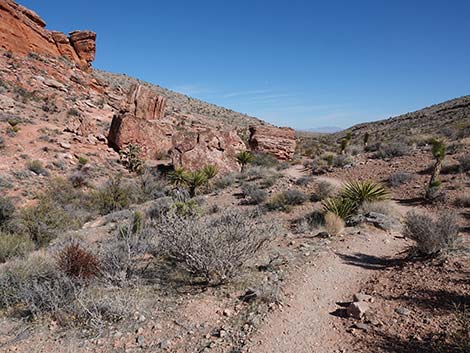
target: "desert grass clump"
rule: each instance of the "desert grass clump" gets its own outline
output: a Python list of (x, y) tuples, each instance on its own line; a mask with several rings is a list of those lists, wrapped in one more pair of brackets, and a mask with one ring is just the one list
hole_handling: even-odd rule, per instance
[(254, 154), (253, 152), (253, 159), (250, 164), (267, 168), (277, 167), (279, 163), (279, 161), (273, 155), (266, 153), (259, 152), (255, 152)]
[(397, 187), (401, 185), (405, 184), (413, 180), (414, 176), (412, 173), (404, 172), (395, 172), (389, 176), (388, 181), (389, 185), (393, 187)]
[(343, 219), (339, 216), (333, 213), (329, 212), (327, 212), (324, 217), (324, 225), (325, 229), (330, 235), (335, 236), (340, 235), (344, 230), (345, 224)]
[(393, 158), (406, 155), (410, 153), (410, 148), (406, 143), (402, 142), (391, 142), (393, 143), (384, 144), (380, 144), (380, 146), (378, 150), (375, 154), (375, 158)]
[(354, 159), (350, 156), (345, 154), (342, 154), (334, 156), (333, 161), (333, 166), (339, 168), (343, 168), (349, 165), (350, 166), (352, 166), (354, 163)]
[(307, 201), (308, 199), (307, 195), (300, 191), (295, 189), (292, 189), (285, 191), (274, 196), (266, 205), (269, 211), (290, 211), (292, 206), (300, 205)]
[(414, 252), (422, 256), (428, 256), (433, 257), (453, 249), (459, 241), (459, 228), (457, 215), (452, 212), (447, 212), (441, 213), (436, 219), (427, 215), (418, 213), (412, 211), (407, 213), (404, 223), (404, 235), (415, 242)]
[(273, 235), (275, 229), (272, 224), (267, 224), (261, 220), (256, 212), (245, 213), (233, 210), (224, 212), (216, 217), (183, 217), (169, 213), (158, 225), (158, 231), (161, 238), (159, 246), (164, 255), (180, 264), (187, 272), (209, 284), (216, 285), (227, 282), (239, 273), (243, 267)]
[(261, 189), (256, 185), (252, 183), (245, 183), (241, 185), (241, 190), (245, 198), (245, 202), (248, 204), (253, 205), (257, 205), (262, 203), (266, 200), (268, 195), (266, 191), (262, 189)]
[(325, 220), (324, 213), (320, 211), (314, 211), (295, 221), (295, 229), (297, 233), (308, 233), (319, 229), (324, 226)]
[(225, 189), (231, 186), (237, 182), (237, 178), (235, 174), (231, 173), (233, 174), (228, 174), (220, 177), (215, 180), (214, 185), (217, 189), (222, 190), (220, 189)]

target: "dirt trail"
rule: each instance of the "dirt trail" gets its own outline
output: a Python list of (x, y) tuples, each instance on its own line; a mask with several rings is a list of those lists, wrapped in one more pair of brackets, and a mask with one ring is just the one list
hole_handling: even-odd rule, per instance
[[(313, 264), (307, 265), (300, 271), (295, 272), (287, 285), (285, 305), (282, 311), (276, 311), (269, 314), (257, 333), (252, 337), (245, 352), (260, 353), (327, 353), (338, 352), (348, 347), (342, 346), (341, 335), (337, 328), (343, 319), (331, 314), (340, 308), (337, 303), (350, 301), (353, 294), (361, 290), (361, 285), (378, 270), (382, 269), (387, 259), (393, 257), (406, 247), (406, 242), (395, 234), (391, 234), (371, 228), (366, 231), (361, 230), (361, 234), (357, 234), (357, 230), (352, 234), (346, 235), (342, 241), (335, 240), (334, 244), (330, 248), (319, 254), (317, 258), (313, 260)], [(328, 181), (340, 184), (339, 180), (328, 178)], [(301, 172), (296, 170), (295, 174)]]

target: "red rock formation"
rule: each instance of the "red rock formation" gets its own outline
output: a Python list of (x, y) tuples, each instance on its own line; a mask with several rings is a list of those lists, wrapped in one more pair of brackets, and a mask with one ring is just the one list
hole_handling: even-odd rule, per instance
[(93, 32), (85, 31), (72, 32), (69, 39), (65, 34), (58, 32), (52, 32), (45, 29), (46, 23), (34, 12), (22, 6), (17, 4), (12, 0), (0, 0), (0, 47), (13, 53), (19, 55), (26, 55), (32, 52), (39, 54), (57, 57), (64, 55), (83, 69), (87, 70), (94, 59), (95, 51), (95, 42), (96, 36)]
[(253, 151), (267, 153), (273, 155), (280, 160), (291, 160), (295, 152), (296, 142), (295, 131), (290, 128), (280, 128), (272, 126), (257, 125), (257, 126), (250, 126), (250, 138), (249, 142), (250, 146)]
[(182, 167), (190, 171), (198, 169), (208, 165), (214, 165), (218, 168), (220, 175), (239, 170), (239, 166), (236, 160), (236, 155), (241, 151), (247, 148), (235, 131), (221, 131), (211, 128), (207, 128), (201, 131), (180, 132), (173, 137), (173, 147), (170, 152), (170, 156), (175, 167)]
[(173, 126), (169, 123), (160, 121), (151, 121), (138, 118), (130, 113), (121, 113), (114, 116), (112, 122), (108, 137), (109, 145), (118, 151), (122, 150), (128, 145), (132, 144), (137, 145), (142, 148), (142, 153), (144, 157), (151, 158), (156, 158), (157, 156), (167, 154), (172, 145)]
[(145, 86), (136, 84), (132, 86), (128, 96), (128, 108), (127, 110), (137, 118), (142, 119), (151, 120), (160, 119), (164, 117), (166, 105), (166, 98), (158, 95), (155, 91)]

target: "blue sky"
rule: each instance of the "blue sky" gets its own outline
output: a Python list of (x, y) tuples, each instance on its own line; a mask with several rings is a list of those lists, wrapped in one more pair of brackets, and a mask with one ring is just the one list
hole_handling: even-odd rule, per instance
[(237, 0), (160, 1), (150, 0), (93, 0), (70, 1), (48, 0), (18, 0), (22, 4), (33, 9), (45, 19), (49, 28), (66, 32), (78, 29), (91, 29), (98, 33), (96, 60), (93, 67), (114, 72), (125, 73), (198, 98), (256, 116), (275, 124), (304, 129), (326, 126), (346, 127), (364, 121), (386, 118), (470, 93), (470, 27), (468, 23), (470, 0), (342, 0), (317, 1)]

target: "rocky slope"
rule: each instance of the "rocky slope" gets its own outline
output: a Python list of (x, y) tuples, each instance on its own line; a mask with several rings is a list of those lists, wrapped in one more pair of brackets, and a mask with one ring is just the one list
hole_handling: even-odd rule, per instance
[(400, 139), (406, 136), (411, 136), (419, 134), (424, 134), (449, 133), (453, 130), (461, 130), (465, 128), (470, 131), (470, 96), (463, 96), (413, 112), (384, 120), (373, 122), (358, 124), (344, 131), (333, 134), (333, 136), (338, 138), (343, 136), (348, 132), (352, 132), (353, 136), (363, 136), (367, 131), (372, 136), (377, 137), (376, 140), (380, 139), (385, 140)]

